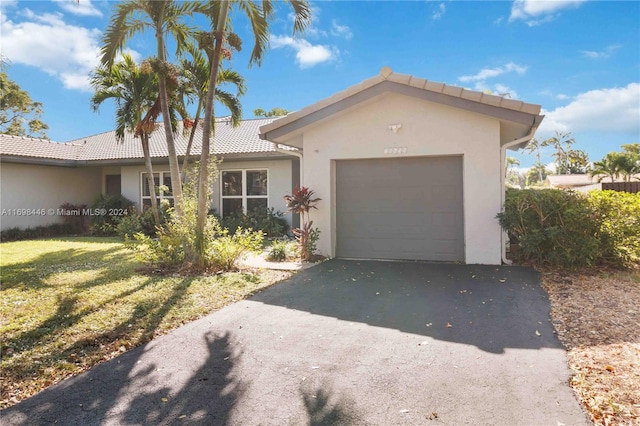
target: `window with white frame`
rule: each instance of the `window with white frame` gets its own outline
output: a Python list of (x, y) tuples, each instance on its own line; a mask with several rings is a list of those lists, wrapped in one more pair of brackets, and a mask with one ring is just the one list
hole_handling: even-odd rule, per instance
[(245, 212), (268, 208), (268, 170), (264, 169), (248, 170), (227, 170), (221, 172), (221, 210), (222, 217), (238, 212)]
[[(159, 205), (162, 200), (168, 200), (170, 204), (173, 204), (173, 198), (171, 181), (170, 172), (159, 172), (153, 174), (156, 194), (156, 198)], [(141, 194), (142, 208), (145, 209), (151, 206), (151, 198), (148, 183), (147, 173), (141, 173)], [(164, 191), (160, 191), (160, 185), (163, 185), (164, 189), (169, 189)]]

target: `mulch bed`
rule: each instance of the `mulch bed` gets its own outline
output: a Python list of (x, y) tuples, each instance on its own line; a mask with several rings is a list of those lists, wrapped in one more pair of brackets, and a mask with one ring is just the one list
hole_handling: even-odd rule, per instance
[(596, 424), (609, 425), (640, 425), (640, 273), (632, 271), (595, 271), (591, 274), (583, 273), (562, 273), (542, 270), (543, 284), (549, 295), (551, 303), (551, 317), (560, 339), (568, 351), (569, 364), (573, 374), (571, 385)]

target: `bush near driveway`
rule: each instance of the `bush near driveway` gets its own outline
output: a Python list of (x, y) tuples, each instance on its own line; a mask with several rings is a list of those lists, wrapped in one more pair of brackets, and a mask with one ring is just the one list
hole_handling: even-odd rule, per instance
[(289, 276), (289, 272), (271, 271), (195, 276), (148, 276), (138, 272), (141, 265), (117, 238), (71, 237), (63, 239), (33, 240), (0, 244), (0, 264), (2, 285), (0, 301), (0, 341), (1, 359), (0, 407), (5, 408), (65, 378), (79, 373), (185, 323), (194, 320)]
[(508, 189), (506, 195), (504, 211), (497, 216), (502, 227), (509, 235), (512, 243), (516, 244), (520, 250), (513, 252), (514, 260), (544, 265), (572, 268), (602, 264), (630, 265), (640, 261), (640, 194), (625, 193), (610, 191), (593, 191), (588, 194), (554, 189), (532, 189), (522, 190)]

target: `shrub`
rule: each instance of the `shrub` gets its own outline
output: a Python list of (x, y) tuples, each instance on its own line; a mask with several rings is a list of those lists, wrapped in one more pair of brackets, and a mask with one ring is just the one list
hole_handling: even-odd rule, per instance
[[(142, 212), (132, 208), (127, 216), (122, 217), (119, 222), (116, 230), (119, 236), (132, 238), (137, 233), (141, 233), (148, 236), (155, 236), (157, 231), (156, 228), (155, 219), (151, 209), (147, 209)], [(164, 201), (160, 206), (160, 217), (161, 221), (160, 226), (164, 225), (169, 219), (169, 213), (170, 205)]]
[(278, 238), (286, 235), (289, 230), (289, 225), (282, 212), (277, 211), (273, 208), (267, 209), (254, 209), (249, 211), (245, 214), (241, 212), (237, 212), (227, 215), (223, 218), (218, 218), (221, 227), (228, 230), (232, 235), (237, 228), (250, 229), (263, 232), (267, 238)]
[(238, 227), (232, 236), (226, 229), (221, 231), (219, 236), (212, 241), (209, 252), (207, 254), (208, 261), (217, 269), (226, 271), (235, 270), (237, 262), (243, 255), (249, 252), (257, 252), (261, 250), (264, 234), (260, 231), (246, 230)]
[(33, 228), (25, 228), (23, 229), (18, 227), (10, 228), (0, 232), (0, 242), (18, 241), (31, 239), (55, 237), (57, 236), (74, 235), (74, 228), (67, 224), (50, 224), (52, 225), (40, 226)]
[(285, 195), (284, 198), (289, 212), (296, 214), (300, 214), (302, 223), (302, 228), (293, 229), (293, 233), (297, 240), (299, 245), (300, 255), (302, 260), (310, 260), (314, 255), (316, 248), (316, 244), (319, 238), (320, 232), (318, 228), (312, 228), (313, 222), (310, 218), (310, 209), (317, 209), (317, 205), (321, 198), (313, 198), (315, 192), (305, 187), (295, 188), (291, 194)]
[(83, 214), (87, 208), (87, 205), (83, 204), (74, 204), (67, 202), (59, 206), (59, 210), (63, 210), (62, 219), (65, 225), (71, 228), (74, 234), (85, 234), (88, 230), (88, 218)]
[(283, 240), (275, 240), (269, 248), (267, 256), (267, 260), (271, 261), (280, 262), (293, 258), (297, 256), (297, 251), (295, 246), (291, 241)]
[(114, 235), (118, 233), (118, 224), (133, 211), (134, 203), (122, 195), (112, 196), (104, 196), (101, 194), (92, 206), (92, 211), (101, 211), (105, 214), (96, 214), (91, 217), (92, 232), (99, 235)]
[(498, 215), (500, 225), (508, 234), (512, 243), (517, 244), (518, 250), (513, 252), (514, 260), (571, 268), (606, 263), (622, 264), (637, 261), (640, 256), (640, 195), (616, 193), (612, 191), (593, 191), (587, 195), (575, 192), (552, 189), (507, 190), (504, 211)]
[(601, 244), (601, 256), (605, 262), (627, 264), (640, 262), (640, 193), (631, 193), (611, 191), (593, 191), (588, 194), (588, 199), (600, 225), (597, 235)]

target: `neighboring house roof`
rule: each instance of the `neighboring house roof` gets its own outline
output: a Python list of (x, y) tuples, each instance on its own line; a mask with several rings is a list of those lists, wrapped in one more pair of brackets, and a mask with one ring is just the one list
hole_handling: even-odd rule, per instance
[[(602, 182), (611, 182), (611, 178), (603, 175), (597, 175), (593, 177), (587, 174), (573, 174), (571, 175), (547, 175), (546, 182), (553, 188), (574, 188), (593, 185)], [(615, 182), (624, 182), (623, 176), (619, 176), (613, 180)], [(640, 179), (640, 174), (633, 176), (634, 179)]]
[(288, 134), (294, 133), (304, 127), (387, 91), (393, 91), (398, 93), (421, 98), (433, 102), (471, 111), (490, 116), (530, 128), (537, 128), (544, 116), (539, 115), (542, 106), (511, 99), (418, 78), (407, 74), (394, 73), (391, 68), (384, 66), (379, 74), (298, 111), (292, 113), (260, 128), (262, 138), (282, 143), (281, 137)]
[(592, 177), (587, 174), (572, 174), (570, 175), (548, 175), (546, 179), (550, 186), (554, 188), (560, 188), (575, 187), (591, 185), (598, 182), (598, 177)]
[[(144, 159), (139, 137), (135, 139), (132, 132), (126, 132), (122, 142), (116, 142), (115, 130), (70, 141), (66, 143), (58, 143), (46, 140), (5, 135), (0, 135), (0, 155), (4, 161), (25, 162), (49, 162), (66, 164), (98, 162), (108, 162), (112, 163), (138, 161)], [(233, 127), (228, 119), (216, 119), (215, 135), (212, 145), (214, 155), (233, 157), (237, 155), (250, 156), (254, 155), (263, 156), (281, 155), (274, 144), (259, 138), (259, 127), (271, 123), (275, 118), (243, 120), (238, 127)], [(152, 158), (164, 158), (168, 156), (163, 125), (160, 123), (150, 137), (150, 152)], [(174, 136), (177, 156), (185, 156), (190, 131), (183, 133), (181, 124), (177, 132)], [(196, 156), (201, 151), (202, 132), (199, 128), (195, 135), (191, 153)]]

